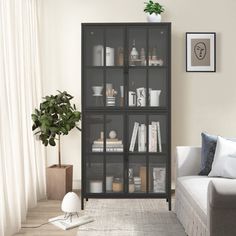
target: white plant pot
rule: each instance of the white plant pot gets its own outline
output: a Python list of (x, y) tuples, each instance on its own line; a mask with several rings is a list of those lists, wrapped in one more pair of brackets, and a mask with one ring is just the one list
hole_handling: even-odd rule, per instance
[(161, 22), (161, 15), (159, 14), (151, 13), (153, 14), (148, 14), (147, 17), (148, 22)]

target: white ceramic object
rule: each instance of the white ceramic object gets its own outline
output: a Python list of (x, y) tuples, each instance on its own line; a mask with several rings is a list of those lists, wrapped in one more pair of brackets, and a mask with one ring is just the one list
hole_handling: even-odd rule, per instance
[(129, 106), (133, 106), (131, 107), (136, 106), (136, 92), (132, 91), (129, 91)]
[(109, 132), (109, 138), (114, 139), (118, 136), (117, 135), (116, 131), (112, 130)]
[(103, 66), (103, 60), (104, 62), (103, 58), (104, 52), (103, 45), (95, 45), (93, 48), (93, 66)]
[(147, 17), (148, 22), (161, 22), (161, 15), (159, 14), (151, 13), (153, 14), (148, 14)]
[(138, 88), (137, 91), (137, 106), (141, 106), (142, 107), (146, 106), (146, 89), (144, 88)]
[(92, 89), (94, 94), (92, 95), (97, 96), (101, 96), (102, 94), (103, 86), (92, 86)]
[(61, 210), (64, 212), (68, 213), (72, 213), (79, 212), (80, 210), (80, 200), (77, 194), (73, 192), (69, 192), (64, 196), (61, 206)]
[(114, 48), (108, 47), (106, 47), (106, 66), (114, 66)]
[(114, 176), (106, 176), (106, 191), (112, 191), (113, 177)]
[(120, 86), (120, 91), (121, 97), (124, 97), (124, 86)]
[(161, 90), (150, 90), (150, 106), (159, 106), (160, 104), (160, 98)]
[(103, 182), (98, 180), (93, 180), (95, 181), (90, 181), (90, 193), (102, 193), (102, 188)]

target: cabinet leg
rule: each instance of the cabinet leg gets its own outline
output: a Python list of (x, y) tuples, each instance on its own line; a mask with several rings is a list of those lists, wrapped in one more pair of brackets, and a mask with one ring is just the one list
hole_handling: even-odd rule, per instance
[(167, 203), (169, 201), (167, 197), (166, 200)]
[(88, 201), (88, 198), (86, 198), (86, 201)]
[(81, 197), (81, 210), (84, 210), (84, 199), (85, 198)]
[(171, 199), (172, 198), (168, 199), (168, 205), (169, 211), (171, 211), (171, 207), (172, 209), (171, 204)]

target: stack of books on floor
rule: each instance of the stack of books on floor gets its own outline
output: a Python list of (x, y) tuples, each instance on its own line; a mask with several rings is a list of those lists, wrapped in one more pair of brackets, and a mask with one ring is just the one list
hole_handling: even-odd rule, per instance
[[(147, 129), (145, 124), (139, 124), (138, 122), (134, 122), (134, 126), (133, 131), (131, 138), (129, 150), (130, 152), (134, 152), (135, 146), (136, 146), (136, 142), (138, 142), (138, 152), (146, 152), (147, 148), (146, 142), (147, 140), (146, 136), (147, 134)], [(162, 152), (161, 133), (160, 126), (160, 122), (158, 121), (152, 121), (148, 126), (149, 150), (149, 152)]]
[[(106, 152), (123, 152), (123, 145), (122, 140), (119, 140), (116, 138), (113, 139), (109, 138), (107, 139), (106, 140)], [(104, 150), (104, 140), (100, 139), (96, 140), (95, 140), (92, 145), (92, 152), (103, 152)]]

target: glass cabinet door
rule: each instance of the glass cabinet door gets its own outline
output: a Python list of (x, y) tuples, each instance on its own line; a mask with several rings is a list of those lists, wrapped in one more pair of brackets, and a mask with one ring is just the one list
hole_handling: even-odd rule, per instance
[(124, 28), (119, 27), (107, 28), (92, 27), (88, 27), (85, 33), (85, 37), (86, 43), (84, 56), (85, 58), (86, 68), (83, 74), (85, 87), (85, 105), (87, 108), (112, 107), (124, 107), (124, 72), (123, 68), (124, 64)]

